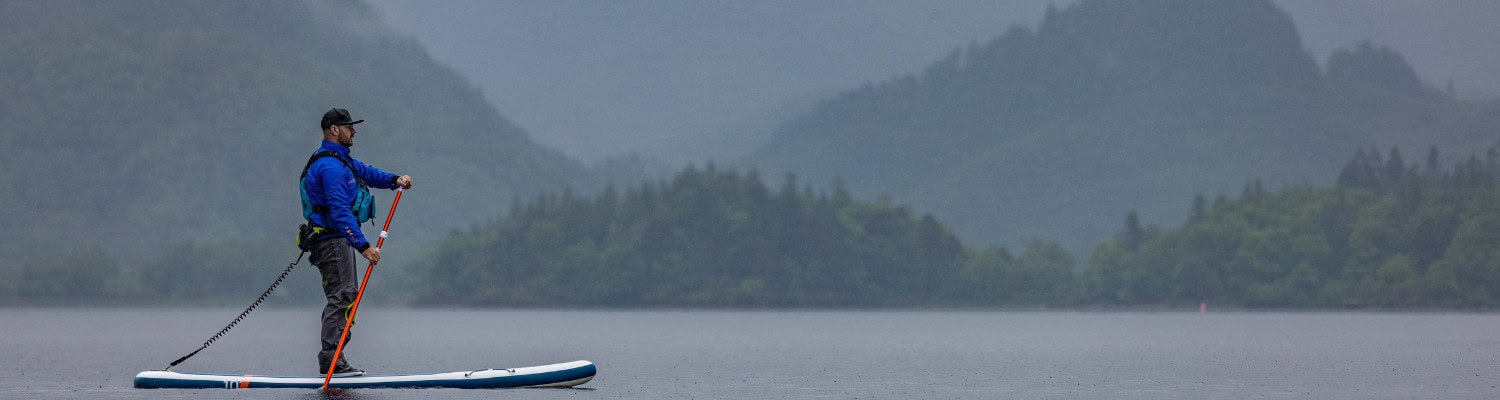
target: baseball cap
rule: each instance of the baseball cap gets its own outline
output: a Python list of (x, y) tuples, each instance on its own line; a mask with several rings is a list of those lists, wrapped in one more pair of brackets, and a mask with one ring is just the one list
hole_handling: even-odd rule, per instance
[(320, 125), (322, 129), (326, 129), (331, 126), (338, 125), (352, 125), (364, 122), (364, 120), (353, 120), (348, 110), (341, 108), (332, 108), (323, 114)]

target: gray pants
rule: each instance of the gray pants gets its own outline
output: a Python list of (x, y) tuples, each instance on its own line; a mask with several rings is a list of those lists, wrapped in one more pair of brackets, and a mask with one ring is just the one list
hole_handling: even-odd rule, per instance
[[(322, 285), (327, 301), (322, 313), (321, 336), (321, 348), (318, 354), (320, 374), (325, 373), (333, 358), (345, 326), (350, 308), (357, 296), (359, 283), (355, 268), (355, 257), (353, 249), (346, 244), (345, 238), (337, 237), (319, 240), (311, 251), (310, 262), (318, 268), (322, 277)], [(338, 364), (347, 365), (346, 358), (341, 356)], [(352, 338), (352, 324), (349, 336), (345, 341), (346, 345)]]

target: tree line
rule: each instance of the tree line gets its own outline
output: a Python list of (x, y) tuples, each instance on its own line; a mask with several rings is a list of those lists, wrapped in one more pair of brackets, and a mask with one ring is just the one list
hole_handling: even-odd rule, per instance
[(1017, 255), (1002, 245), (978, 249), (961, 244), (947, 226), (928, 215), (916, 216), (909, 207), (854, 201), (836, 180), (831, 193), (817, 193), (788, 174), (779, 192), (768, 191), (755, 173), (690, 168), (668, 182), (647, 183), (622, 194), (613, 189), (589, 199), (563, 192), (513, 204), (510, 216), (447, 238), (419, 274), (430, 289), (418, 297), (425, 303), (501, 305), (859, 307), (1194, 306), (1201, 302), (1245, 308), (1409, 308), (1486, 309), (1498, 303), (1492, 294), (1500, 292), (1500, 198), (1500, 157), (1495, 149), (1445, 169), (1434, 146), (1421, 162), (1406, 162), (1397, 147), (1384, 156), (1375, 148), (1360, 149), (1344, 167), (1333, 188), (1298, 186), (1268, 191), (1258, 180), (1245, 185), (1238, 198), (1195, 196), (1186, 222), (1174, 229), (1143, 224), (1134, 212), (1127, 214), (1122, 232), (1098, 245), (1083, 266), (1058, 244), (1034, 239)]
[(1089, 303), (1190, 305), (1204, 301), (1262, 308), (1301, 307), (1324, 308), (1488, 308), (1498, 304), (1494, 294), (1500, 292), (1500, 198), (1496, 183), (1500, 173), (1500, 157), (1493, 148), (1482, 158), (1475, 155), (1445, 170), (1434, 147), (1422, 162), (1406, 163), (1397, 147), (1384, 157), (1374, 148), (1359, 150), (1342, 170), (1333, 188), (1294, 187), (1268, 193), (1258, 182), (1247, 185), (1238, 200), (1216, 199), (1211, 206), (1201, 195), (1196, 198), (1188, 222), (1173, 231), (1152, 226), (1142, 227), (1132, 214), (1120, 234), (1096, 247), (1082, 276)]
[[(836, 180), (829, 190), (816, 190), (789, 173), (774, 191), (754, 172), (690, 166), (668, 180), (648, 181), (622, 191), (612, 186), (590, 197), (562, 191), (511, 201), (509, 214), (442, 237), (419, 259), (384, 268), (381, 282), (403, 302), (425, 305), (512, 306), (810, 308), (1125, 307), (1192, 307), (1201, 302), (1247, 308), (1379, 308), (1487, 309), (1496, 305), (1500, 278), (1500, 153), (1493, 149), (1445, 168), (1433, 148), (1421, 162), (1406, 162), (1398, 148), (1385, 152), (1360, 148), (1330, 188), (1299, 186), (1268, 191), (1258, 180), (1247, 184), (1236, 198), (1195, 196), (1186, 222), (1173, 229), (1144, 223), (1132, 211), (1118, 235), (1097, 245), (1083, 264), (1057, 243), (1033, 239), (1015, 252), (1005, 246), (972, 247), (962, 244), (945, 223), (888, 200), (858, 201)], [(64, 257), (37, 257), (0, 284), (0, 302), (13, 304), (62, 299), (77, 302), (121, 301), (233, 305), (258, 293), (285, 264), (290, 244), (289, 237), (204, 242), (184, 241), (136, 268), (124, 268), (99, 248)], [(320, 298), (306, 267), (278, 298), (308, 302)]]
[(648, 182), (622, 192), (612, 187), (591, 198), (565, 192), (514, 203), (507, 217), (447, 237), (419, 271), (425, 289), (418, 301), (429, 304), (731, 307), (900, 307), (945, 305), (1054, 302), (1072, 289), (1074, 261), (1057, 243), (1033, 242), (1017, 256), (1002, 246), (976, 250), (964, 247), (948, 228), (930, 215), (917, 215), (908, 207), (881, 202), (856, 202), (838, 181), (829, 192), (817, 192), (810, 186), (799, 186), (795, 175), (786, 175), (779, 190), (768, 189), (756, 172), (742, 173), (708, 164), (705, 168), (689, 167), (668, 181)]

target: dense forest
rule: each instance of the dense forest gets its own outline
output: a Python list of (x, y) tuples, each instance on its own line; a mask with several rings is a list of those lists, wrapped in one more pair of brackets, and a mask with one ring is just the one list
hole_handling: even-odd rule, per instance
[(1048, 11), (1036, 29), (1017, 27), (992, 40), (964, 46), (920, 72), (846, 91), (783, 125), (746, 164), (772, 175), (788, 171), (818, 183), (841, 177), (856, 196), (892, 196), (945, 220), (968, 242), (1017, 244), (1035, 236), (1057, 241), (1082, 252), (1116, 230), (1118, 216), (1134, 209), (1143, 219), (1179, 223), (1185, 216), (1175, 200), (1198, 193), (1236, 192), (1240, 183), (1261, 178), (1267, 185), (1331, 184), (1340, 163), (1352, 149), (1373, 145), (1417, 149), (1435, 145), (1452, 155), (1495, 145), (1500, 127), (1500, 102), (1460, 100), (1449, 91), (1424, 84), (1397, 50), (1367, 43), (1336, 51), (1322, 65), (1305, 49), (1292, 18), (1269, 0), (1085, 0)]
[[(651, 160), (622, 156), (589, 169), (535, 144), (470, 84), (407, 38), (387, 32), (369, 6), (359, 1), (220, 3), (162, 0), (121, 3), (0, 1), (0, 183), (0, 222), (0, 304), (237, 304), (253, 297), (293, 259), (292, 228), (296, 226), (295, 176), (318, 141), (312, 120), (330, 106), (347, 107), (364, 120), (354, 155), (377, 166), (417, 177), (376, 282), (390, 289), (371, 301), (432, 305), (637, 307), (1173, 307), (1207, 302), (1244, 307), (1487, 309), (1500, 283), (1500, 212), (1495, 204), (1500, 166), (1494, 151), (1449, 165), (1437, 156), (1493, 146), (1500, 130), (1500, 102), (1463, 100), (1420, 81), (1398, 52), (1368, 43), (1336, 52), (1321, 68), (1304, 49), (1288, 16), (1266, 0), (1085, 1), (1048, 12), (1038, 30), (1017, 28), (989, 42), (961, 48), (921, 73), (845, 92), (788, 121), (747, 164), (710, 164), (662, 174)], [(303, 261), (277, 298), (293, 301), (318, 301), (315, 272)], [(1421, 162), (1409, 163), (1397, 149), (1432, 146)], [(783, 179), (767, 187), (757, 171)], [(1239, 191), (1236, 198), (1197, 195)]]
[(1068, 253), (1055, 243), (1034, 242), (1017, 256), (1002, 247), (976, 251), (964, 247), (948, 228), (929, 215), (916, 215), (909, 207), (856, 201), (837, 183), (830, 192), (817, 192), (788, 175), (778, 191), (768, 189), (755, 172), (720, 171), (711, 163), (702, 170), (691, 166), (667, 182), (648, 182), (622, 192), (610, 187), (596, 197), (580, 197), (564, 191), (513, 205), (509, 217), (448, 237), (419, 271), (424, 290), (419, 301), (430, 304), (515, 305), (802, 307), (898, 307), (977, 304), (1047, 304), (1071, 297), (1074, 263)]
[(1406, 163), (1397, 147), (1384, 156), (1373, 148), (1359, 150), (1343, 169), (1334, 187), (1295, 186), (1270, 191), (1258, 180), (1245, 185), (1238, 198), (1194, 196), (1186, 223), (1172, 230), (1142, 223), (1135, 212), (1127, 213), (1123, 231), (1097, 246), (1083, 267), (1060, 244), (1034, 240), (1017, 255), (1001, 245), (982, 249), (965, 246), (931, 215), (917, 216), (906, 206), (855, 201), (840, 182), (828, 194), (797, 185), (795, 176), (787, 176), (779, 191), (768, 191), (756, 174), (690, 168), (668, 182), (651, 183), (620, 193), (612, 189), (592, 198), (556, 193), (513, 205), (510, 217), (450, 236), (418, 271), (427, 288), (420, 301), (431, 304), (508, 305), (827, 307), (1195, 306), (1201, 302), (1248, 308), (1491, 308), (1500, 298), (1500, 251), (1500, 152), (1493, 150), (1444, 168), (1434, 147), (1421, 162)]
[[(820, 191), (788, 174), (777, 191), (767, 187), (756, 172), (690, 167), (670, 179), (584, 197), (564, 190), (512, 202), (508, 216), (448, 234), (411, 266), (382, 266), (378, 277), (383, 295), (372, 301), (430, 305), (494, 306), (868, 308), (1192, 307), (1203, 301), (1219, 307), (1349, 309), (1490, 309), (1500, 302), (1500, 251), (1500, 150), (1470, 157), (1447, 169), (1433, 147), (1420, 162), (1407, 162), (1396, 147), (1384, 155), (1373, 148), (1358, 150), (1332, 187), (1293, 186), (1270, 191), (1258, 180), (1245, 185), (1237, 198), (1194, 196), (1187, 221), (1175, 229), (1145, 223), (1132, 211), (1116, 236), (1098, 245), (1083, 264), (1058, 243), (1033, 239), (1017, 252), (1002, 246), (965, 246), (944, 222), (906, 206), (856, 200), (840, 182)], [(23, 268), (22, 279), (0, 283), (0, 303), (66, 298), (66, 303), (128, 302), (232, 305), (250, 298), (288, 262), (277, 249), (290, 247), (283, 239), (268, 238), (257, 243), (180, 243), (127, 277), (99, 248)], [(319, 299), (312, 268), (302, 268), (277, 298), (303, 302)]]
[(1132, 213), (1122, 233), (1095, 249), (1084, 277), (1088, 303), (1193, 305), (1201, 301), (1257, 307), (1368, 308), (1489, 308), (1500, 304), (1500, 214), (1500, 156), (1493, 148), (1483, 157), (1469, 157), (1450, 169), (1443, 168), (1435, 147), (1419, 162), (1407, 163), (1395, 147), (1384, 158), (1376, 149), (1361, 150), (1343, 169), (1334, 188), (1293, 187), (1274, 192), (1265, 190), (1258, 181), (1246, 186), (1237, 200), (1195, 198), (1189, 220), (1178, 229), (1144, 228)]
[(1220, 306), (1260, 308), (1490, 308), (1500, 301), (1500, 255), (1492, 244), (1500, 242), (1500, 154), (1494, 149), (1445, 168), (1435, 147), (1420, 162), (1406, 163), (1397, 147), (1384, 156), (1374, 149), (1361, 149), (1345, 166), (1333, 188), (1298, 186), (1268, 191), (1259, 180), (1245, 185), (1238, 198), (1194, 196), (1186, 223), (1172, 230), (1143, 224), (1135, 212), (1127, 213), (1123, 231), (1097, 246), (1084, 267), (1057, 243), (1034, 240), (1017, 255), (1001, 245), (982, 249), (965, 246), (931, 215), (915, 216), (909, 207), (855, 201), (840, 182), (828, 194), (798, 186), (795, 176), (786, 177), (779, 191), (768, 191), (755, 173), (688, 169), (669, 182), (651, 183), (620, 193), (612, 189), (592, 199), (556, 193), (513, 205), (511, 216), (449, 237), (418, 273), (428, 289), (421, 301), (436, 304), (500, 305), (869, 307), (1194, 306), (1203, 301)]

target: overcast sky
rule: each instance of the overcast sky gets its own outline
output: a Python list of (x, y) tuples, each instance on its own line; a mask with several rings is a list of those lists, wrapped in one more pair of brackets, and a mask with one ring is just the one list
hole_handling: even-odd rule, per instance
[[(652, 154), (668, 140), (714, 129), (806, 93), (849, 88), (919, 71), (957, 47), (994, 38), (1015, 24), (1035, 28), (1050, 2), (1064, 8), (1070, 0), (943, 0), (939, 1), (843, 0), (643, 0), (621, 1), (565, 0), (372, 0), (391, 26), (418, 39), (439, 61), (452, 66), (482, 88), (501, 113), (527, 130), (537, 141), (587, 163), (625, 152)], [(1292, 14), (1309, 50), (1323, 63), (1332, 50), (1365, 40), (1388, 45), (1404, 54), (1425, 80), (1444, 86), (1451, 78), (1458, 90), (1500, 94), (1500, 0), (1280, 0), (1280, 4)]]

